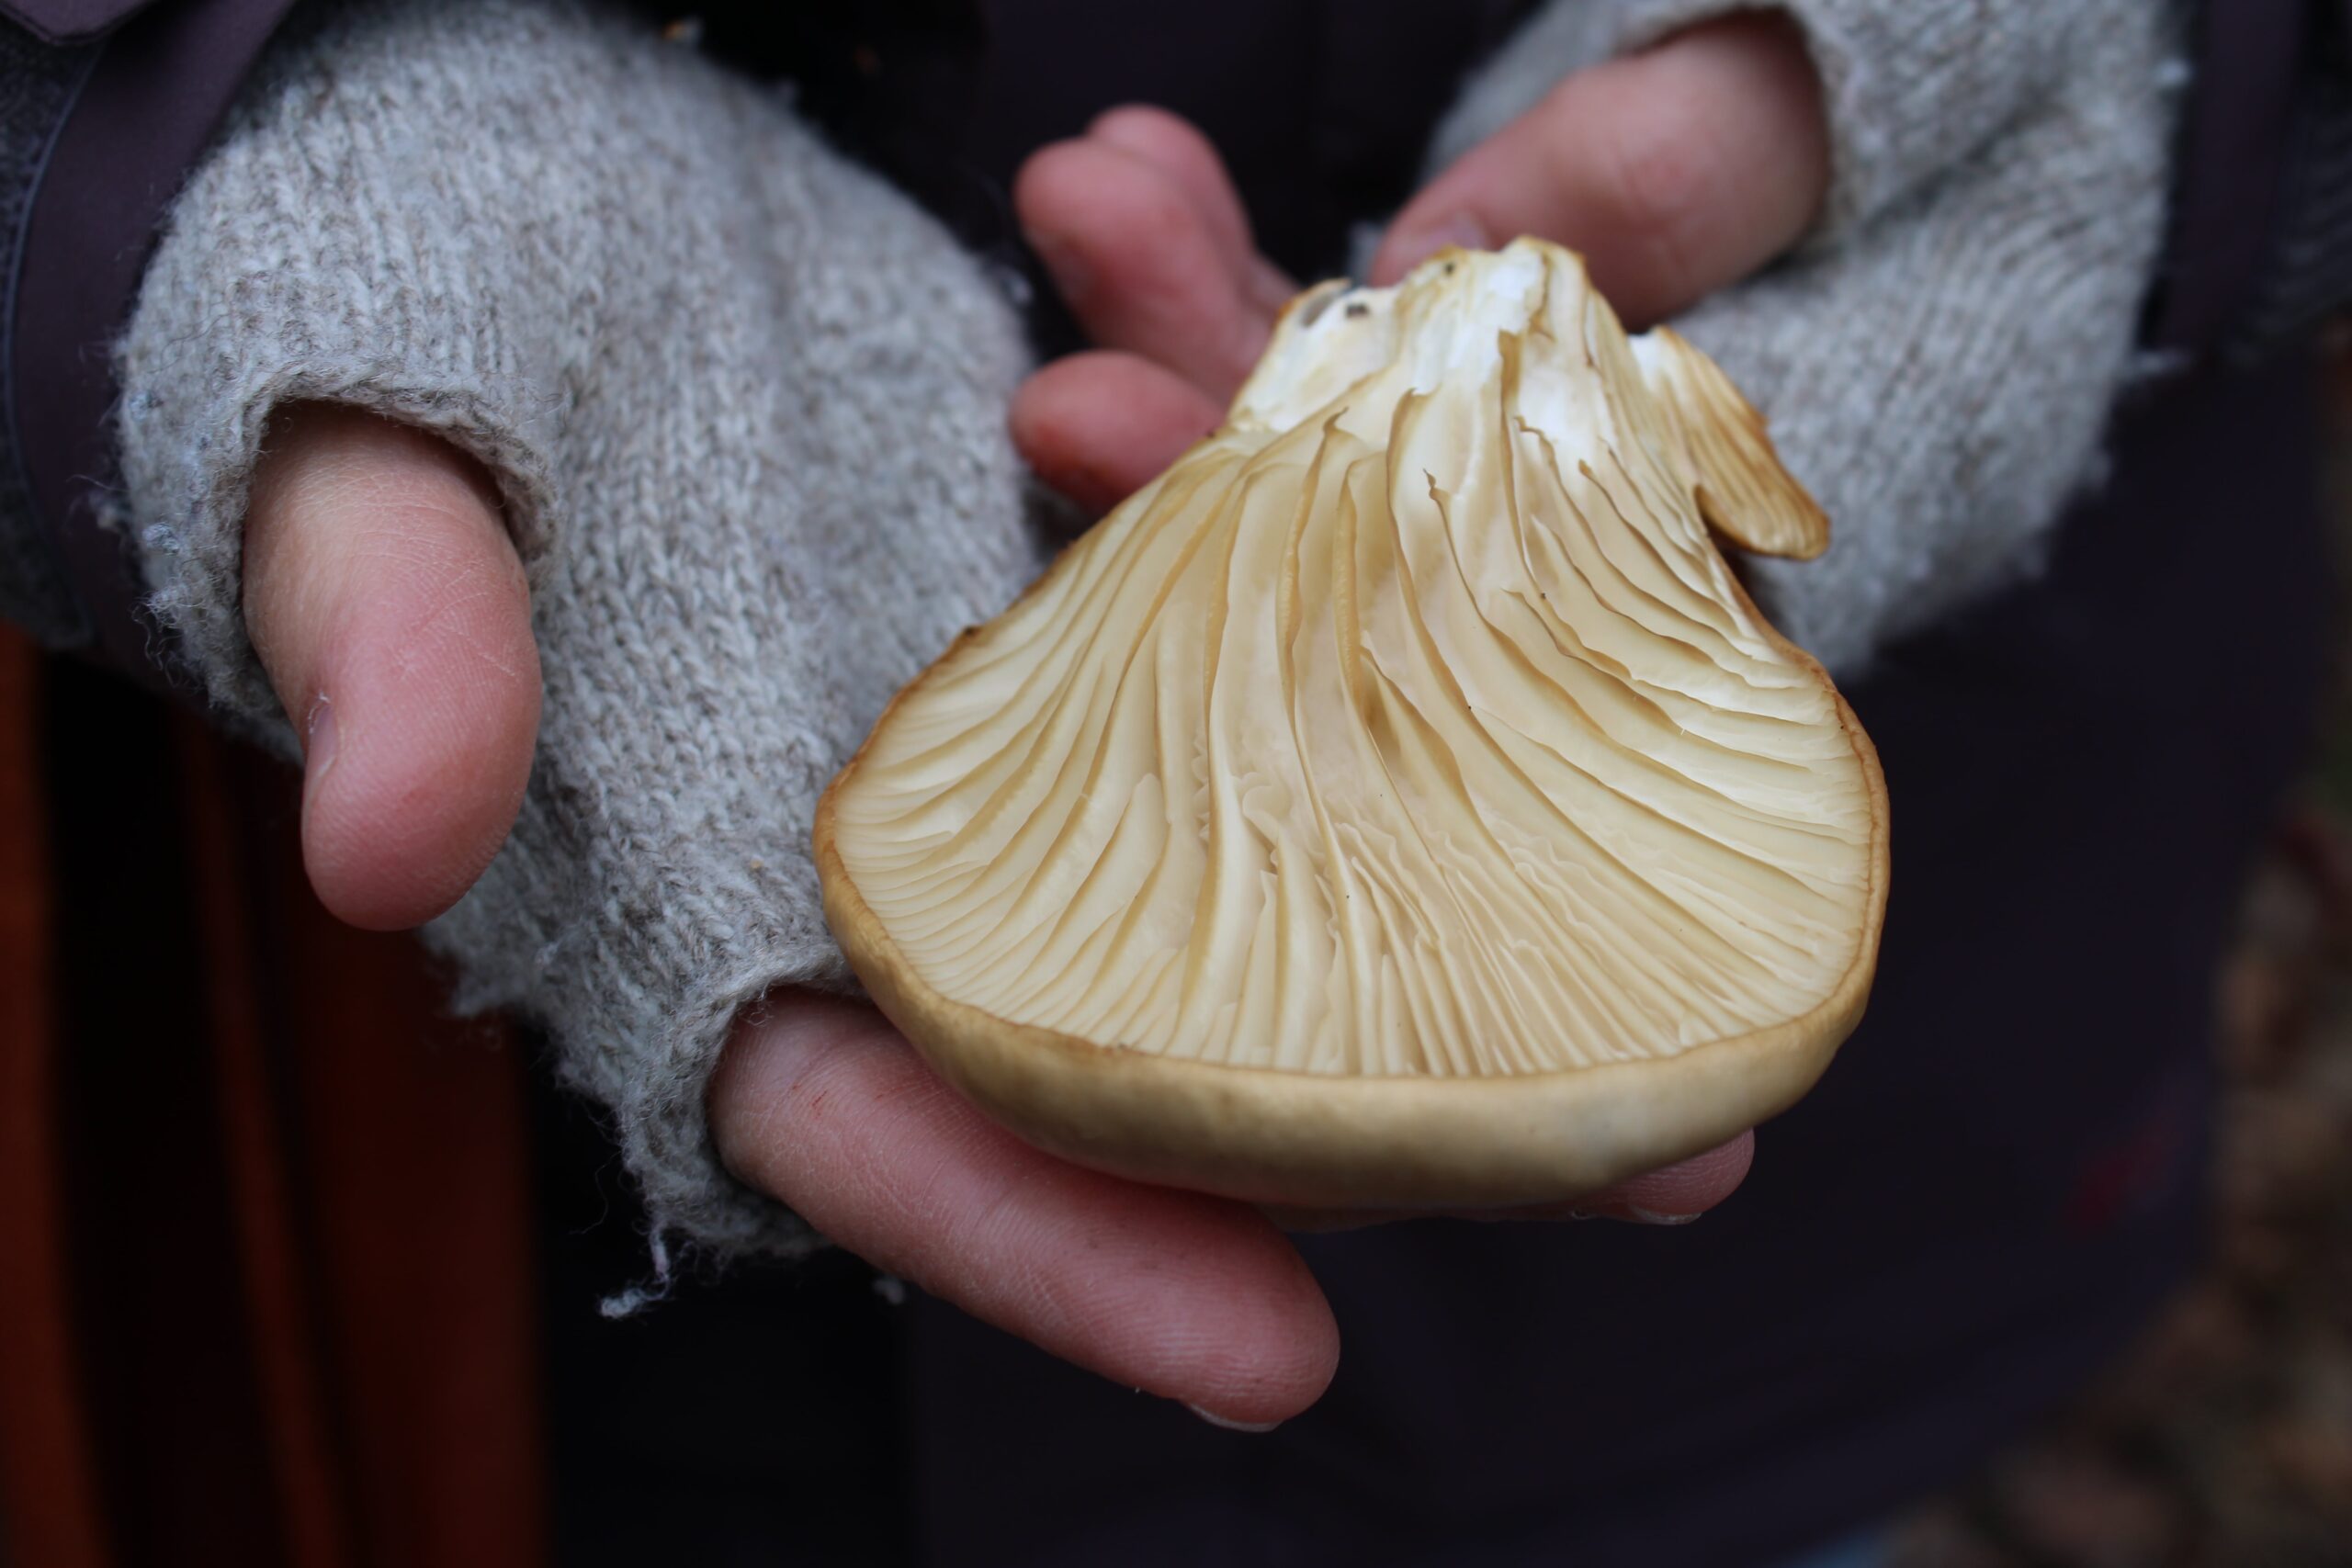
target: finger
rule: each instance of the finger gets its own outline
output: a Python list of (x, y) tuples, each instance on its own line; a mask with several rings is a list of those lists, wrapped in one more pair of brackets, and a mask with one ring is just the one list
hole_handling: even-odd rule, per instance
[(1136, 154), (1101, 141), (1058, 142), (1031, 156), (1015, 181), (1015, 204), (1023, 231), (1086, 333), (1101, 346), (1127, 350), (1167, 366), (1217, 400), (1227, 399), (1250, 369), (1270, 334), (1273, 312), (1257, 302), (1221, 255), (1208, 220), (1178, 182)]
[(1755, 1136), (1751, 1131), (1699, 1156), (1640, 1176), (1599, 1193), (1564, 1204), (1511, 1212), (1501, 1218), (1610, 1218), (1651, 1224), (1688, 1224), (1724, 1201), (1743, 1183), (1754, 1162)]
[(1295, 283), (1258, 251), (1244, 208), (1221, 158), (1206, 136), (1183, 118), (1150, 106), (1125, 106), (1103, 112), (1089, 128), (1088, 137), (1132, 153), (1160, 171), (1188, 196), (1226, 266), (1240, 283), (1244, 297), (1264, 312), (1276, 313), (1297, 290)]
[(1321, 1394), (1337, 1365), (1337, 1329), (1306, 1265), (1272, 1225), (1242, 1204), (1120, 1180), (1043, 1155), (987, 1120), (933, 1074), (873, 1009), (840, 998), (795, 993), (740, 1026), (711, 1088), (712, 1131), (731, 1170), (789, 1206), (838, 1244), (982, 1319), (1115, 1382), (1188, 1404), (1227, 1424), (1263, 1425), (1301, 1413)]
[(541, 686), (525, 579), (486, 475), (445, 441), (362, 412), (326, 405), (303, 405), (273, 423), (268, 449), (256, 468), (244, 529), (243, 602), (249, 637), (304, 745), (302, 851), (312, 886), (332, 913), (356, 926), (392, 930), (423, 922), (454, 904), (492, 857), (512, 824), (531, 767)]
[(1656, 49), (1571, 75), (1531, 110), (1450, 166), (1399, 213), (1374, 258), (1372, 280), (1389, 283), (1443, 243), (1492, 247), (1523, 233), (1557, 241), (1584, 253), (1603, 295), (1634, 326), (1663, 319), (1756, 269), (1792, 244), (1813, 223), (1829, 186), (1829, 152), (1820, 85), (1795, 25), (1780, 14), (1754, 14), (1680, 33)]
[(1555, 1221), (1606, 1218), (1647, 1224), (1676, 1225), (1690, 1223), (1729, 1197), (1742, 1184), (1753, 1162), (1754, 1135), (1751, 1131), (1702, 1155), (1586, 1196), (1564, 1201), (1515, 1207), (1441, 1211), (1307, 1209), (1269, 1208), (1264, 1211), (1280, 1227), (1295, 1233), (1344, 1230), (1408, 1219), (1438, 1217), (1487, 1221)]
[(1129, 353), (1097, 351), (1067, 356), (1038, 370), (1019, 389), (1011, 409), (1011, 429), (1016, 446), (1044, 481), (1091, 512), (1104, 512), (1160, 473), (1184, 450), (1215, 429), (1223, 418), (1224, 407), (1177, 373)]

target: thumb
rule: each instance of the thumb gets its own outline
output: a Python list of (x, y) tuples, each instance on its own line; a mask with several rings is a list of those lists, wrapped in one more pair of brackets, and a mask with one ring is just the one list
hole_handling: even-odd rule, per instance
[(1574, 73), (1529, 111), (1451, 165), (1399, 212), (1374, 257), (1370, 281), (1388, 284), (1443, 244), (1491, 249), (1522, 234), (1555, 240), (1584, 253), (1600, 289), (1629, 323), (1640, 327), (1670, 315), (1758, 267), (1792, 243), (1815, 220), (1828, 188), (1831, 166), (1821, 85), (1797, 26), (1780, 13), (1749, 13), (1677, 34), (1657, 48)]
[(541, 684), (525, 579), (487, 477), (465, 456), (436, 437), (350, 409), (311, 403), (280, 414), (254, 478), (244, 530), (243, 601), (248, 635), (304, 745), (302, 851), (311, 884), (329, 911), (356, 926), (390, 930), (422, 923), (454, 904), (497, 852), (520, 804), (535, 745)]

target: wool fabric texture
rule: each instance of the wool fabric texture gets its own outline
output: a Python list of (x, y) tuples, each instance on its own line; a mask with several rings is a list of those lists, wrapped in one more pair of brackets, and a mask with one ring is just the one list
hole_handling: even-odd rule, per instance
[(978, 266), (901, 196), (827, 150), (784, 100), (628, 22), (560, 2), (411, 0), (336, 9), (278, 46), (174, 211), (121, 347), (123, 471), (160, 617), (178, 632), (219, 706), (291, 752), (294, 740), (238, 611), (244, 497), (273, 409), (298, 399), (348, 403), (435, 431), (495, 475), (530, 581), (545, 689), (536, 765), (514, 833), (471, 892), (425, 934), (456, 968), (460, 1009), (510, 1008), (546, 1027), (566, 1078), (608, 1111), (656, 1226), (720, 1254), (806, 1246), (797, 1222), (722, 1170), (705, 1126), (704, 1090), (733, 1018), (775, 986), (850, 984), (822, 917), (808, 843), (816, 798), (893, 694), (963, 628), (1000, 611), (1043, 566), (1003, 421), (1026, 358), (1014, 312)]
[[(639, 28), (566, 0), (404, 0), (310, 11), (272, 55), (175, 210), (120, 349), (122, 471), (159, 617), (176, 631), (218, 706), (290, 753), (295, 740), (241, 624), (239, 539), (245, 496), (273, 409), (300, 399), (346, 402), (435, 431), (492, 474), (530, 580), (546, 687), (537, 761), (515, 831), (472, 892), (426, 934), (456, 967), (461, 1008), (512, 1008), (546, 1026), (568, 1079), (609, 1111), (658, 1228), (720, 1255), (799, 1248), (806, 1232), (718, 1166), (702, 1100), (731, 1020), (773, 987), (848, 983), (822, 919), (808, 840), (816, 797), (893, 693), (964, 627), (1000, 610), (1044, 563), (1003, 416), (1025, 361), (1013, 315), (978, 265), (899, 196), (834, 154), (769, 92)], [(1822, 561), (1747, 563), (1768, 608), (1838, 672), (2018, 569), (2094, 463), (2159, 238), (2167, 118), (2161, 8), (2137, 0), (1789, 1), (1823, 72), (1835, 142), (1835, 188), (1823, 225), (1796, 256), (1699, 307), (1683, 324), (1770, 414), (1782, 453), (1837, 523)], [(1555, 0), (1473, 83), (1432, 145), (1432, 170), (1525, 109), (1567, 73), (1732, 8), (1721, 0)]]

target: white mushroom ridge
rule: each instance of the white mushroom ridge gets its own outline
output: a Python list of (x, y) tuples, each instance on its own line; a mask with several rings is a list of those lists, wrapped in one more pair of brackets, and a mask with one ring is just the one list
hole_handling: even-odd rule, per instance
[(1020, 604), (963, 641), (899, 699), (835, 795), (835, 846), (863, 900), (924, 986), (989, 1014), (1108, 1045), (1238, 1066), (1378, 1076), (1508, 1076), (1664, 1056), (1807, 1014), (1856, 963), (1873, 893), (1870, 780), (1826, 680), (1768, 633), (1736, 588), (1702, 516), (1696, 417), (1668, 389), (1696, 354), (1665, 336), (1629, 341), (1567, 253), (1525, 244), (1426, 265), (1396, 290), (1321, 291), (1291, 313), (1226, 425), (1080, 541)]

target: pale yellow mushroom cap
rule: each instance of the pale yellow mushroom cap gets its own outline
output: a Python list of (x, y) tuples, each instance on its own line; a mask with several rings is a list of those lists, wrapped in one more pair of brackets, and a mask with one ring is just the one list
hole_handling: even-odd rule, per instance
[(1711, 361), (1666, 329), (1629, 339), (1572, 253), (1525, 240), (1495, 254), (1442, 253), (1385, 291), (1326, 285), (1295, 301), (1224, 426), (1090, 531), (1005, 615), (963, 637), (899, 697), (821, 803), (815, 839), (829, 917), (857, 974), (930, 1062), (988, 1112), (1054, 1153), (1129, 1176), (1292, 1206), (1425, 1208), (1555, 1202), (1703, 1150), (1786, 1107), (1812, 1084), (1863, 1010), (1887, 889), (1887, 801), (1871, 746), (1819, 666), (1764, 624), (1709, 532), (1749, 548), (1807, 556), (1827, 546), (1827, 522), (1776, 458), (1761, 421)]

